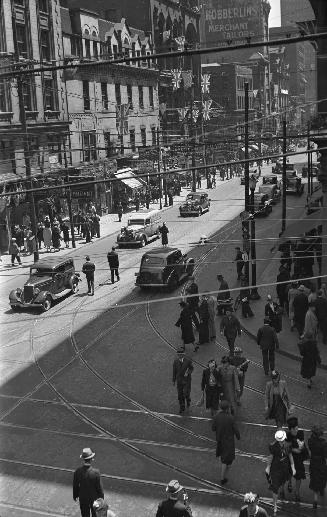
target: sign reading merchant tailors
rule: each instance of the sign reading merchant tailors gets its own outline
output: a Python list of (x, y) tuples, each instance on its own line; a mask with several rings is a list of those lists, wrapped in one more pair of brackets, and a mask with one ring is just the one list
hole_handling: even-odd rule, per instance
[(259, 20), (262, 16), (261, 11), (261, 0), (206, 0), (204, 10), (205, 39), (207, 43), (216, 44), (220, 42), (233, 39), (241, 40), (250, 37), (258, 36)]

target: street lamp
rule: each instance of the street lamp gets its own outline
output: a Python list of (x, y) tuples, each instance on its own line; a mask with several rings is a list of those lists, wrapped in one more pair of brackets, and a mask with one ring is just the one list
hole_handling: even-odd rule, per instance
[(252, 286), (250, 297), (251, 299), (256, 300), (260, 299), (260, 295), (258, 293), (256, 285), (256, 252), (255, 229), (255, 214), (254, 197), (254, 193), (256, 186), (257, 181), (256, 176), (252, 175), (249, 179), (249, 186), (251, 193), (250, 202), (251, 212), (250, 216), (251, 228), (251, 250), (252, 272)]

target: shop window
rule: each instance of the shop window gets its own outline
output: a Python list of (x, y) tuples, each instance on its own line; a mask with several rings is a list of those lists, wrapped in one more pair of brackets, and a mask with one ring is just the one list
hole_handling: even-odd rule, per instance
[(149, 86), (149, 104), (151, 108), (154, 108), (154, 93), (153, 86)]
[(84, 107), (84, 111), (89, 111), (90, 109), (90, 102), (89, 85), (89, 81), (83, 81), (83, 93)]
[(14, 5), (16, 6), (25, 7), (25, 0), (14, 0)]
[(120, 84), (115, 83), (115, 93), (116, 103), (119, 107), (121, 104), (121, 88)]
[(94, 130), (90, 132), (83, 132), (82, 135), (83, 143), (82, 141), (83, 151), (83, 160), (84, 162), (88, 162), (97, 160), (96, 138), (96, 134)]
[(130, 138), (130, 143), (131, 149), (134, 153), (136, 151), (135, 136), (135, 129), (131, 129), (129, 130)]
[(50, 34), (47, 29), (41, 29), (40, 32), (40, 48), (41, 60), (46, 61), (50, 61), (51, 59), (50, 36), (49, 38)]
[(102, 102), (102, 106), (104, 110), (108, 110), (108, 96), (107, 83), (101, 83), (101, 88)]
[(143, 86), (138, 85), (140, 86), (138, 86), (139, 98), (139, 107), (140, 109), (144, 109), (144, 101), (143, 90)]
[(128, 84), (127, 87), (127, 94), (129, 107), (132, 111), (133, 107), (133, 100), (132, 85)]
[(141, 128), (141, 142), (143, 147), (146, 147), (146, 128)]

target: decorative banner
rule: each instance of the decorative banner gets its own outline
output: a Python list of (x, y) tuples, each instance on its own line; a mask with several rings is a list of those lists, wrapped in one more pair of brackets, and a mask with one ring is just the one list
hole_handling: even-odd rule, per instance
[(189, 108), (185, 108), (186, 107), (182, 108), (177, 108), (177, 112), (178, 110), (180, 120), (184, 121), (186, 117), (189, 110)]
[(201, 88), (202, 94), (204, 94), (209, 93), (210, 83), (210, 74), (205, 74), (201, 75)]
[(191, 70), (187, 70), (189, 71), (182, 71), (182, 77), (184, 85), (184, 89), (188, 89), (192, 87), (193, 81), (193, 75)]
[(121, 104), (120, 106), (116, 106), (116, 125), (117, 131), (119, 135), (123, 135), (121, 134), (127, 135), (129, 131), (128, 123), (128, 119), (129, 111), (130, 107), (129, 104)]
[(196, 108), (193, 108), (192, 112), (191, 110), (193, 122), (196, 122), (198, 119), (200, 112), (200, 110)]
[(163, 42), (167, 42), (165, 41), (169, 40), (171, 33), (171, 31), (169, 30), (167, 31), (163, 31)]
[(179, 89), (181, 82), (182, 77), (182, 73), (181, 70), (175, 69), (171, 71), (172, 75), (172, 80), (173, 90), (175, 90)]
[(180, 36), (176, 38), (174, 38), (174, 39), (177, 44), (178, 48), (176, 49), (179, 51), (183, 51), (185, 47), (185, 38), (184, 36)]
[(212, 102), (212, 100), (210, 99), (203, 102), (203, 118), (205, 121), (210, 120), (210, 110)]

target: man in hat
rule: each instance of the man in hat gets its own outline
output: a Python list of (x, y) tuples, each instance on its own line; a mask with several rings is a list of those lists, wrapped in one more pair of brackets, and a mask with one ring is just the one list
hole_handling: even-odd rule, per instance
[(259, 506), (259, 497), (256, 493), (249, 492), (244, 495), (244, 502), (245, 504), (242, 508), (240, 512), (239, 517), (268, 517), (266, 510)]
[(230, 414), (230, 405), (228, 401), (222, 400), (220, 403), (220, 410), (214, 417), (212, 425), (212, 430), (215, 431), (217, 444), (216, 453), (216, 458), (221, 457), (221, 485), (227, 484), (228, 480), (227, 475), (231, 465), (235, 458), (235, 436), (239, 441), (240, 436), (239, 430), (233, 416)]
[(120, 279), (119, 272), (119, 258), (117, 252), (115, 251), (116, 247), (112, 247), (112, 250), (107, 254), (107, 258), (111, 274), (111, 283), (114, 284), (114, 277), (116, 274), (117, 281), (121, 280)]
[(300, 337), (303, 333), (305, 322), (305, 316), (308, 309), (308, 297), (305, 293), (305, 289), (304, 285), (300, 285), (297, 289), (301, 292), (294, 297), (293, 305), (294, 313), (294, 325), (298, 331)]
[(241, 328), (240, 323), (236, 316), (232, 314), (232, 310), (229, 306), (226, 310), (226, 313), (221, 320), (220, 329), (221, 334), (225, 336), (229, 347), (230, 355), (234, 355), (234, 346), (237, 335), (241, 336)]
[(90, 513), (94, 517), (96, 517), (96, 511), (92, 504), (99, 498), (104, 499), (104, 494), (99, 470), (92, 467), (91, 464), (96, 454), (89, 448), (84, 448), (80, 457), (83, 461), (83, 465), (76, 469), (74, 473), (73, 484), (73, 497), (74, 501), (79, 500), (79, 503), (82, 517), (90, 517)]
[(94, 295), (94, 280), (95, 264), (91, 261), (89, 256), (85, 257), (86, 262), (83, 264), (82, 271), (86, 276), (87, 283), (88, 287), (88, 294), (92, 296)]
[(217, 311), (219, 315), (221, 312), (219, 309), (219, 304), (220, 304), (230, 299), (230, 294), (229, 287), (227, 282), (221, 274), (217, 274), (217, 279), (219, 283), (219, 287), (217, 295), (217, 302), (218, 306)]
[(179, 413), (182, 414), (185, 410), (185, 401), (189, 409), (191, 401), (190, 395), (191, 391), (191, 374), (194, 368), (191, 360), (185, 357), (185, 351), (184, 347), (179, 347), (177, 351), (177, 357), (173, 364), (173, 374), (172, 381), (174, 386), (177, 382), (177, 387), (178, 399), (180, 407)]
[(236, 263), (237, 275), (237, 279), (240, 280), (242, 273), (243, 268), (244, 266), (244, 262), (242, 252), (239, 246), (235, 248), (236, 252), (236, 256), (234, 262)]
[(234, 355), (230, 357), (230, 364), (236, 367), (238, 375), (239, 383), (240, 387), (239, 396), (237, 400), (237, 404), (241, 406), (240, 399), (241, 395), (242, 397), (245, 381), (245, 374), (248, 368), (249, 360), (247, 360), (243, 354), (243, 350), (239, 347), (235, 347), (234, 350)]
[(20, 251), (16, 241), (16, 238), (11, 238), (9, 249), (9, 253), (11, 256), (11, 265), (14, 266), (15, 260), (15, 258), (20, 266), (21, 264)]
[(263, 364), (264, 371), (266, 376), (270, 375), (269, 374), (269, 369), (274, 372), (275, 366), (275, 352), (279, 347), (279, 343), (276, 331), (270, 324), (270, 319), (266, 316), (264, 319), (264, 325), (259, 328), (257, 335), (257, 343), (260, 347), (262, 352)]
[(166, 492), (168, 498), (160, 503), (157, 510), (156, 517), (192, 517), (192, 512), (190, 506), (188, 502), (188, 497), (186, 492), (184, 488), (179, 484), (178, 480), (171, 480), (168, 484), (166, 488)]

